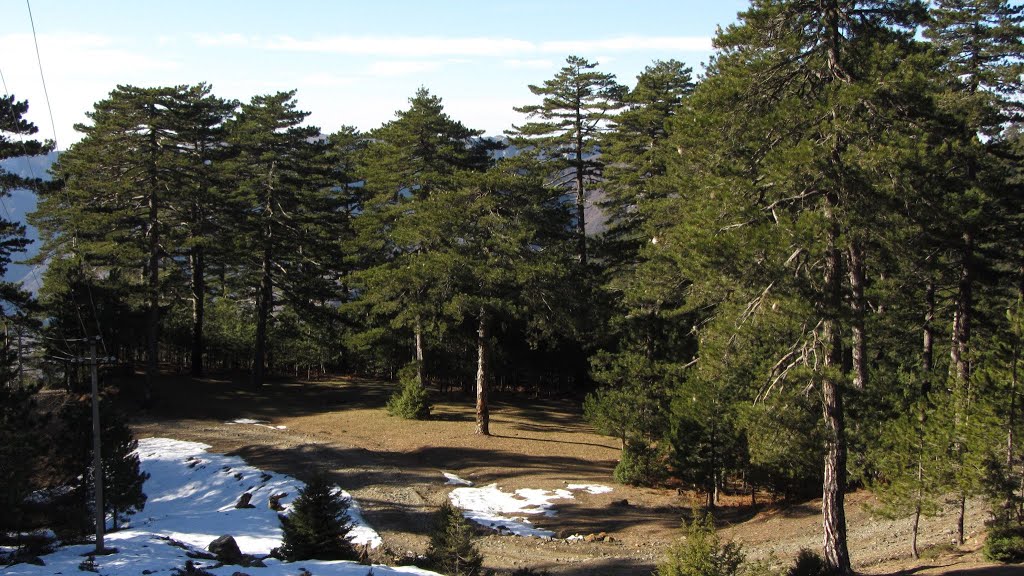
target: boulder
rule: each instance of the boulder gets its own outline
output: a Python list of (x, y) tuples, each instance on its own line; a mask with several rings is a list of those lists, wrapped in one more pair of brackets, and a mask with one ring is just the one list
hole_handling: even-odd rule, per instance
[(241, 495), (235, 506), (236, 509), (249, 508), (255, 508), (250, 502), (252, 498), (252, 494), (247, 492)]
[(212, 541), (208, 546), (208, 550), (216, 556), (217, 560), (225, 564), (238, 564), (244, 558), (234, 538), (230, 535), (223, 535)]
[(280, 504), (280, 500), (289, 494), (285, 492), (276, 494), (272, 494), (268, 499), (268, 507), (273, 510), (278, 511), (284, 511), (284, 506)]

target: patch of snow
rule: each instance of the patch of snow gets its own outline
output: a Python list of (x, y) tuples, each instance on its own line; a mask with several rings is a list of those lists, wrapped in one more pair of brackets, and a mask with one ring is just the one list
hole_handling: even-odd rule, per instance
[(473, 482), (463, 479), (456, 475), (452, 473), (442, 471), (442, 475), (447, 479), (446, 485), (454, 485), (469, 486), (473, 486)]
[[(135, 576), (141, 573), (168, 573), (185, 565), (187, 550), (173, 544), (168, 538), (203, 551), (211, 541), (224, 534), (232, 534), (242, 552), (262, 557), (281, 544), (281, 532), (277, 512), (268, 507), (268, 498), (273, 494), (288, 493), (287, 502), (281, 502), (287, 512), (302, 483), (291, 477), (267, 473), (248, 465), (239, 457), (205, 452), (207, 445), (167, 439), (141, 439), (138, 450), (142, 469), (151, 475), (143, 487), (149, 498), (143, 511), (133, 516), (125, 529), (107, 534), (106, 545), (117, 549), (117, 554), (95, 557), (95, 568), (104, 576)], [(93, 545), (72, 545), (42, 557), (45, 566), (21, 564), (3, 568), (3, 576), (51, 576), (55, 574), (77, 574), (86, 554), (95, 549)], [(352, 561), (304, 561), (300, 563), (283, 563), (268, 557), (265, 568), (245, 568), (244, 572), (253, 576), (283, 576), (295, 574), (300, 566), (319, 576), (365, 576), (369, 568)], [(351, 533), (355, 544), (381, 545), (381, 538), (364, 520), (357, 502), (352, 500), (348, 511), (354, 523)], [(435, 573), (417, 568), (373, 566), (374, 575), (418, 574), (431, 576)], [(239, 570), (238, 566), (227, 565), (214, 569), (215, 561), (192, 560), (196, 565), (218, 576), (229, 576)], [(236, 509), (234, 505), (243, 493), (251, 493), (253, 508)]]
[(593, 484), (568, 484), (567, 489), (571, 491), (585, 491), (591, 494), (599, 494), (610, 493), (614, 489), (608, 486)]
[(271, 425), (266, 421), (247, 418), (239, 418), (226, 423), (232, 425), (240, 424), (243, 425), (253, 425), (276, 430), (284, 430), (288, 428), (285, 426), (277, 426)]
[(525, 516), (541, 514), (552, 517), (556, 512), (551, 500), (566, 499), (573, 499), (572, 493), (567, 490), (518, 489), (512, 494), (499, 489), (495, 483), (481, 488), (456, 488), (450, 493), (449, 497), (453, 504), (463, 510), (464, 517), (477, 523), (499, 531), (521, 536), (536, 536), (542, 538), (551, 538), (555, 532), (535, 527)]

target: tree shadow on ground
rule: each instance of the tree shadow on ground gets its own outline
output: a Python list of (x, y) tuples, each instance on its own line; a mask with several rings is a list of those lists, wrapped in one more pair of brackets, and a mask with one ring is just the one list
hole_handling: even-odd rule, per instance
[(650, 576), (655, 568), (655, 564), (627, 558), (602, 558), (567, 567), (563, 564), (554, 564), (546, 565), (540, 564), (529, 567), (537, 571), (550, 570), (552, 574), (557, 574), (561, 576)]
[[(1017, 565), (1001, 565), (979, 566), (948, 570), (942, 572), (943, 576), (1019, 576), (1024, 573), (1024, 565), (1019, 564)], [(899, 570), (894, 572), (878, 574), (873, 576), (910, 576), (926, 570), (942, 568), (947, 568), (956, 564), (935, 564), (931, 565), (923, 565), (903, 570)]]
[(325, 381), (279, 380), (257, 387), (229, 380), (212, 378), (193, 378), (182, 376), (162, 376), (154, 383), (152, 401), (147, 411), (150, 417), (177, 419), (195, 418), (197, 414), (218, 419), (239, 418), (240, 406), (244, 406), (244, 417), (269, 420), (275, 418), (301, 416), (336, 410), (353, 409), (384, 408), (388, 399), (395, 390), (396, 384), (376, 380), (348, 377)]

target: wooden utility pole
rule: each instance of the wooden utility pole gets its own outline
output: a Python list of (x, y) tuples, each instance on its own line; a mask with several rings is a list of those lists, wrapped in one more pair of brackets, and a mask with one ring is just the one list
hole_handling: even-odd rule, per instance
[(103, 487), (101, 450), (98, 382), (97, 355), (96, 347), (99, 336), (97, 336), (90, 341), (90, 356), (92, 411), (94, 484), (95, 488), (95, 506), (96, 554), (105, 554), (104, 542), (105, 516), (103, 501)]

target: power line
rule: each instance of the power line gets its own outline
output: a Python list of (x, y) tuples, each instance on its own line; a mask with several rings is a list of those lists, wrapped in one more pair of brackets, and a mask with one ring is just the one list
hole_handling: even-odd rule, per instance
[(42, 65), (34, 20), (31, 9), (30, 0), (26, 0), (26, 4), (28, 11), (33, 37), (37, 62), (45, 98), (49, 114), (55, 149), (57, 149), (57, 136), (53, 114)]
[[(31, 8), (30, 0), (25, 0), (30, 20), (37, 62), (53, 134), (54, 149), (59, 149), (51, 102), (49, 97), (39, 48), (37, 35)], [(90, 307), (96, 326), (97, 333), (105, 355), (109, 353), (102, 337), (102, 330), (95, 304), (95, 302), (90, 283), (86, 282), (86, 289)], [(72, 247), (77, 246), (77, 231), (72, 224)], [(65, 199), (69, 208), (71, 207), (70, 197), (65, 187), (64, 189)], [(76, 310), (83, 328), (83, 335), (87, 332), (77, 306)]]
[[(37, 65), (39, 70), (53, 136), (54, 150), (58, 149), (58, 142), (51, 102), (48, 92), (39, 47), (37, 33), (31, 8), (30, 0), (26, 0), (26, 6), (28, 11), (36, 55)], [(85, 283), (91, 313), (96, 325), (97, 336), (103, 334), (90, 283)], [(30, 156), (27, 144), (24, 137), (18, 129), (17, 120), (12, 106), (9, 110), (12, 123), (12, 128), (18, 136), (26, 156)], [(84, 335), (88, 333), (85, 320), (76, 304), (75, 313)], [(71, 230), (72, 247), (77, 246), (77, 232), (73, 222), (69, 222)], [(36, 266), (32, 266), (31, 271), (37, 286), (41, 287), (42, 283)], [(26, 160), (31, 177), (35, 180), (39, 180), (31, 160)], [(10, 221), (15, 221), (1, 196), (0, 204)], [(3, 82), (5, 95), (11, 97), (13, 104), (13, 97), (8, 89), (5, 78), (0, 73), (0, 78)], [(65, 188), (64, 192), (67, 205), (71, 206), (70, 197)], [(105, 340), (101, 339), (104, 355), (108, 354)], [(61, 336), (68, 348), (72, 348), (66, 337), (62, 332)]]

